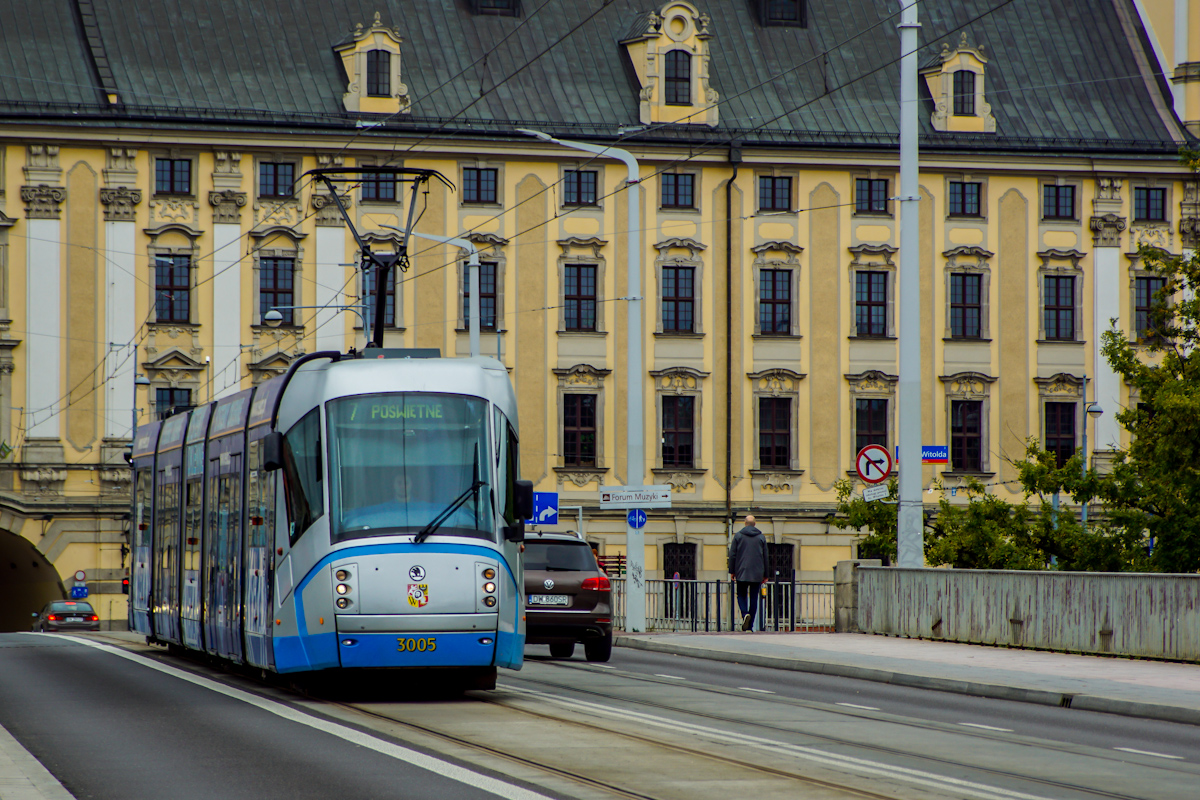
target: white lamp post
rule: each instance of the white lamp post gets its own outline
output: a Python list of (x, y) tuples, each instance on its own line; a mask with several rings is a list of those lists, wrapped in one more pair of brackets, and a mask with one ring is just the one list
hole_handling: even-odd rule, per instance
[[(478, 357), (480, 353), (480, 266), (477, 246), (467, 239), (428, 234), (411, 231), (412, 236), (448, 244), (469, 250), (469, 271), (468, 282), (469, 296), (468, 321), (470, 350), (471, 357)], [(403, 229), (384, 224), (383, 227), (404, 233)]]
[[(641, 274), (640, 197), (636, 188), (641, 179), (638, 161), (627, 151), (618, 148), (559, 139), (538, 131), (518, 128), (521, 133), (570, 148), (623, 161), (627, 167), (628, 243), (627, 352), (626, 356), (627, 380), (626, 412), (627, 416), (626, 479), (631, 487), (644, 487), (644, 453)], [(627, 525), (626, 629), (639, 633), (646, 630), (644, 538), (642, 529)]]

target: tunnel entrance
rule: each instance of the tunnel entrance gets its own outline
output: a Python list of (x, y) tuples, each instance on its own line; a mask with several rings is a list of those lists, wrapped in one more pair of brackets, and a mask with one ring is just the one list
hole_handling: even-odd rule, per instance
[(65, 597), (66, 592), (56, 569), (28, 539), (6, 531), (0, 531), (0, 631), (27, 631), (31, 629), (32, 614), (41, 610), (45, 603)]

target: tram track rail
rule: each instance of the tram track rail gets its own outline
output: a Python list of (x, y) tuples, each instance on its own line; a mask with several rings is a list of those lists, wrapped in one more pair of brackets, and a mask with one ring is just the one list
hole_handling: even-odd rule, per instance
[[(1154, 800), (1147, 797), (1116, 792), (989, 767), (815, 732), (799, 731), (751, 719), (734, 719), (689, 708), (682, 708), (664, 703), (579, 687), (576, 683), (563, 683), (532, 677), (519, 673), (507, 677), (505, 682), (532, 684), (588, 696), (604, 701), (617, 702), (694, 717), (727, 725), (733, 723), (778, 734), (809, 737), (831, 745), (851, 747), (888, 756), (909, 758), (948, 768), (972, 771), (1007, 780), (1018, 781), (1060, 791), (1065, 790), (1112, 800)], [(955, 730), (955, 735), (1027, 747), (1038, 747), (1041, 751), (1051, 750), (1073, 756), (1080, 756), (1079, 750), (1045, 743), (1026, 743), (1013, 736), (1002, 737), (983, 730)], [(690, 682), (686, 684), (621, 671), (621, 678), (647, 683), (688, 689), (742, 699), (749, 699), (735, 690)], [(781, 702), (798, 707), (860, 719), (867, 718), (866, 714), (845, 708), (831, 707), (821, 703), (774, 696), (770, 702)], [(949, 732), (944, 724), (895, 718), (885, 723), (943, 733)], [(1154, 768), (1192, 777), (1197, 775), (1194, 770), (1181, 770), (1168, 763)], [(549, 661), (541, 663), (561, 669), (593, 671), (586, 667)], [(594, 671), (596, 674), (611, 675), (615, 673)]]

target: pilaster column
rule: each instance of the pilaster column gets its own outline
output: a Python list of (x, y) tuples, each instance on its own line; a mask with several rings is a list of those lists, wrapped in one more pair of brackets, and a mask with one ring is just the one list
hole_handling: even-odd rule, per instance
[(26, 282), (26, 316), (25, 369), (26, 395), (25, 422), (27, 439), (60, 439), (62, 344), (61, 308), (62, 290), (62, 238), (61, 211), (67, 192), (61, 184), (62, 171), (58, 163), (59, 147), (54, 145), (33, 144), (27, 146), (26, 184), (21, 189), (21, 198), (25, 205), (27, 241)]
[[(136, 149), (115, 145), (107, 148), (103, 187), (98, 194), (104, 211), (105, 316), (106, 374), (110, 377), (105, 387), (105, 439), (125, 441), (131, 434), (135, 363), (133, 343), (137, 334), (138, 316), (137, 306), (136, 220), (137, 206), (142, 202), (142, 191), (137, 188)], [(114, 446), (103, 460), (110, 462), (121, 456)]]
[[(1085, 395), (1085, 407), (1088, 400), (1096, 400), (1104, 413), (1096, 421), (1092, 439), (1094, 451), (1111, 451), (1120, 445), (1121, 429), (1115, 414), (1121, 406), (1121, 379), (1101, 354), (1103, 332), (1107, 330), (1112, 319), (1118, 319), (1118, 327), (1123, 327), (1120, 298), (1121, 280), (1120, 272), (1121, 234), (1127, 227), (1125, 217), (1120, 217), (1122, 178), (1102, 177), (1096, 180), (1097, 193), (1094, 202), (1094, 215), (1090, 222), (1094, 246), (1093, 259), (1092, 358), (1092, 390)], [(1085, 417), (1081, 422), (1088, 426), (1089, 420)]]
[[(214, 277), (212, 283), (213, 301), (213, 352), (208, 396), (192, 398), (195, 403), (204, 402), (239, 385), (242, 373), (241, 343), (249, 333), (243, 318), (242, 277), (244, 272), (253, 272), (251, 259), (240, 261), (244, 250), (237, 245), (242, 233), (242, 210), (248, 203), (247, 193), (242, 191), (243, 175), (240, 169), (241, 153), (229, 151), (214, 151), (213, 191), (209, 193), (208, 201), (213, 210), (213, 261)], [(251, 309), (251, 320), (257, 320), (257, 309)]]

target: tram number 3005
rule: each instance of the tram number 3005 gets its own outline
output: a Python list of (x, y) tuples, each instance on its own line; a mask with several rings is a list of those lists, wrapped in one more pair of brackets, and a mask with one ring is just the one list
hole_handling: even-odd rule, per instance
[(436, 650), (436, 637), (420, 638), (404, 638), (402, 637), (398, 639), (398, 652), (432, 652)]

